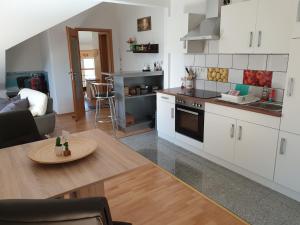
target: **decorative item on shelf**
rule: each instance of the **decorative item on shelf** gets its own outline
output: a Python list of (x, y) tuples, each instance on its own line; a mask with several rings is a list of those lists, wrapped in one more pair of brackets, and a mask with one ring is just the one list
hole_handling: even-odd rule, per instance
[(149, 93), (149, 86), (147, 86), (143, 84), (141, 86), (140, 84), (141, 94), (142, 95), (144, 95)]
[(147, 44), (135, 44), (135, 49), (134, 47), (133, 53), (159, 53), (159, 45), (157, 44), (153, 44), (149, 43)]
[(129, 88), (130, 87), (126, 86), (124, 88), (124, 94), (125, 96), (129, 96)]
[(228, 81), (229, 70), (224, 68), (208, 68), (207, 77), (208, 80), (210, 81), (214, 81), (223, 82), (227, 83)]
[(136, 92), (136, 88), (135, 87), (131, 87), (130, 89), (129, 87), (129, 93), (131, 96), (135, 96), (137, 93)]
[(151, 16), (147, 17), (137, 19), (137, 28), (138, 32), (148, 31), (152, 29), (151, 18)]
[(141, 88), (140, 87), (136, 87), (136, 95), (141, 95)]
[(155, 62), (154, 63), (154, 71), (162, 71), (162, 69), (163, 61), (159, 62), (159, 61)]
[(59, 157), (64, 155), (63, 154), (64, 149), (62, 144), (61, 143), (61, 139), (62, 138), (58, 137), (56, 139), (55, 150), (54, 148), (55, 154), (55, 155)]
[(151, 70), (151, 68), (149, 64), (145, 64), (142, 71), (145, 72), (150, 72)]
[(129, 52), (131, 52), (135, 51), (136, 46), (137, 42), (135, 37), (129, 37), (129, 40), (128, 38), (127, 42), (130, 46), (129, 45), (130, 49)]

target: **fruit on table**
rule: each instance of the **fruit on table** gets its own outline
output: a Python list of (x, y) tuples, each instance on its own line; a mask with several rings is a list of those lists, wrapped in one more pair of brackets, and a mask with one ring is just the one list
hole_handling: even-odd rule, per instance
[(228, 82), (228, 73), (229, 75), (228, 69), (222, 68), (208, 68), (207, 77), (209, 81), (227, 82)]

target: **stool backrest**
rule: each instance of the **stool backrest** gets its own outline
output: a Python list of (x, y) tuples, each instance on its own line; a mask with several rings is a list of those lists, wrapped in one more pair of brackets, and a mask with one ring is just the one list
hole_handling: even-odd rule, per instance
[(109, 93), (111, 92), (112, 86), (111, 84), (105, 83), (98, 83), (94, 82), (96, 83), (91, 83), (91, 88), (93, 97), (109, 97)]

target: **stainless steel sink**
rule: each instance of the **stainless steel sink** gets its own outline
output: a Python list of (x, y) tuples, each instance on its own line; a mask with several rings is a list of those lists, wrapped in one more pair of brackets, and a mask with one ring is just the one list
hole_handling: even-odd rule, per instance
[(282, 111), (282, 106), (283, 105), (274, 103), (262, 102), (256, 102), (248, 104), (248, 106), (256, 108), (264, 109), (272, 111)]

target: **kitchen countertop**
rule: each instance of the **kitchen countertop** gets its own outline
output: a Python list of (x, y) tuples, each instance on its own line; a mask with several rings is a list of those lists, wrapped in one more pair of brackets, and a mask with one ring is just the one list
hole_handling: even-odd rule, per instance
[[(276, 117), (280, 117), (282, 116), (282, 112), (280, 111), (273, 111), (261, 108), (254, 107), (247, 105), (242, 105), (234, 103), (223, 101), (216, 98), (212, 98), (214, 99), (204, 99), (204, 101), (210, 103), (238, 109), (259, 113)], [(175, 96), (178, 94), (186, 92), (185, 91), (185, 89), (181, 89), (179, 86), (178, 88), (174, 88), (166, 89), (158, 91), (160, 93), (162, 93)]]
[(181, 89), (180, 87), (176, 88), (165, 89), (157, 91), (157, 92), (166, 94), (175, 96), (180, 93), (184, 93), (185, 91), (185, 89)]

